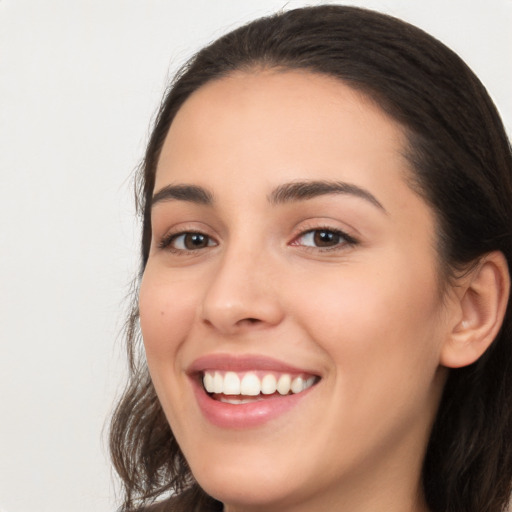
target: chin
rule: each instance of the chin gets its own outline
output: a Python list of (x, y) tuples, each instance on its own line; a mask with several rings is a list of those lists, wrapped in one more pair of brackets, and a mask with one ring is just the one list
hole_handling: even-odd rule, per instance
[(205, 492), (227, 506), (227, 510), (278, 510), (288, 502), (290, 496), (297, 497), (300, 490), (305, 484), (298, 474), (292, 474), (280, 465), (271, 460), (264, 461), (260, 459), (248, 464), (244, 458), (230, 464), (228, 460), (218, 464), (204, 464), (198, 469), (192, 468), (194, 476), (201, 487)]
[(279, 510), (286, 504), (289, 494), (286, 489), (280, 486), (280, 482), (270, 481), (259, 474), (256, 478), (234, 478), (231, 480), (224, 476), (220, 475), (214, 478), (207, 477), (202, 479), (199, 483), (206, 493), (223, 503), (226, 507), (226, 512), (233, 510), (255, 511), (264, 510)]

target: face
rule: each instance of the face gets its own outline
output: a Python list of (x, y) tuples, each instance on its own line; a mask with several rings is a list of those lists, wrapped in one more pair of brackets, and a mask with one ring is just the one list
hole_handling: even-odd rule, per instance
[(226, 504), (226, 510), (342, 510), (341, 501), (352, 510), (379, 494), (380, 509), (411, 510), (417, 499), (422, 459), (444, 380), (438, 359), (448, 325), (439, 291), (434, 216), (424, 201), (407, 186), (408, 164), (404, 157), (405, 138), (401, 128), (366, 98), (335, 79), (303, 72), (262, 72), (236, 74), (208, 84), (194, 93), (179, 110), (165, 141), (157, 169), (151, 220), (153, 237), (140, 292), (140, 319), (150, 373), (165, 414), (196, 479), (206, 491)]

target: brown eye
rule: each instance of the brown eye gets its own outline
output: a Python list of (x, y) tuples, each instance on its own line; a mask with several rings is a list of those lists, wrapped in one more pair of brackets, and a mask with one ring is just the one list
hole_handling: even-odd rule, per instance
[(207, 235), (197, 232), (188, 232), (175, 235), (172, 236), (168, 243), (163, 244), (163, 248), (168, 247), (174, 251), (192, 251), (202, 249), (216, 245), (216, 242)]
[(332, 250), (332, 251), (343, 250), (358, 245), (358, 240), (338, 229), (319, 228), (306, 231), (296, 238), (291, 243), (292, 246), (301, 246), (306, 248), (309, 250), (327, 251)]
[(324, 230), (315, 230), (313, 233), (313, 237), (314, 245), (318, 247), (329, 247), (337, 245), (343, 240), (340, 234), (332, 231)]
[(303, 233), (300, 237), (297, 238), (293, 245), (299, 245), (314, 248), (330, 248), (341, 247), (347, 243), (351, 244), (352, 240), (351, 238), (339, 231), (324, 229), (314, 229)]
[(205, 235), (198, 233), (188, 233), (183, 236), (183, 244), (187, 250), (191, 250), (203, 248), (208, 246), (209, 238)]

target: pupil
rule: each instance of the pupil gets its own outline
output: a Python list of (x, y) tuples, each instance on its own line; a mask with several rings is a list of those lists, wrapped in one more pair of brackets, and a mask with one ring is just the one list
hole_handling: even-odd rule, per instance
[(316, 231), (314, 237), (315, 244), (318, 246), (329, 246), (336, 245), (339, 241), (339, 235), (335, 233), (328, 231)]
[(195, 249), (205, 247), (207, 244), (207, 237), (204, 235), (196, 233), (187, 234), (184, 241), (187, 249)]

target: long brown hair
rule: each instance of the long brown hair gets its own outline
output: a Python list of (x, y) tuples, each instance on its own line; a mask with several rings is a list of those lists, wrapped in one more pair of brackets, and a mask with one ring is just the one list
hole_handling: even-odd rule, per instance
[[(395, 18), (359, 8), (330, 5), (298, 9), (259, 19), (226, 35), (202, 50), (182, 69), (164, 97), (139, 173), (137, 195), (142, 221), (141, 275), (145, 268), (151, 239), (150, 208), (159, 153), (175, 114), (192, 93), (206, 83), (241, 69), (264, 67), (305, 70), (332, 76), (369, 96), (406, 129), (409, 144), (408, 155), (415, 179), (412, 185), (436, 213), (438, 224), (438, 252), (445, 280), (450, 278), (458, 269), (490, 251), (499, 250), (506, 256), (510, 269), (512, 260), (512, 152), (498, 113), (483, 85), (456, 54), (421, 30)], [(488, 352), (470, 367), (451, 370), (428, 446), (423, 471), (423, 487), (427, 502), (432, 512), (498, 512), (504, 510), (512, 488), (512, 311), (509, 303), (503, 327)], [(112, 419), (110, 445), (114, 464), (124, 484), (125, 498), (121, 511), (133, 511), (173, 493), (179, 497), (164, 503), (157, 510), (221, 510), (221, 505), (204, 494), (194, 480), (158, 402), (141, 350), (135, 285), (133, 307), (127, 323), (126, 337), (130, 364), (129, 382)]]

